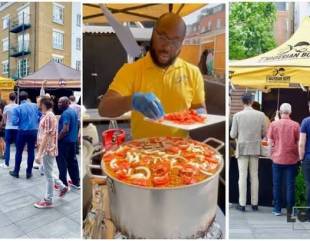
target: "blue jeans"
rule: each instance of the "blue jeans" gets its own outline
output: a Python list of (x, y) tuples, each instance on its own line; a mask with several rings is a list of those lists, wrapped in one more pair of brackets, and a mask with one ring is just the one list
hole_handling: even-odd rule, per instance
[(306, 186), (306, 192), (307, 202), (307, 206), (310, 206), (310, 160), (306, 160), (302, 162), (302, 168), (304, 176), (304, 178)]
[(9, 166), (10, 156), (10, 148), (11, 144), (16, 142), (16, 139), (17, 129), (5, 129), (5, 155), (4, 153), (5, 159), (5, 163), (8, 167)]
[(281, 212), (282, 202), (281, 197), (282, 193), (281, 191), (283, 182), (282, 184), (283, 177), (285, 178), (286, 192), (286, 206), (287, 208), (291, 208), (294, 206), (295, 202), (295, 180), (297, 172), (297, 166), (296, 164), (290, 165), (282, 165), (273, 163), (272, 167), (273, 175), (273, 191), (274, 211), (279, 212)]
[(37, 136), (37, 130), (18, 130), (17, 134), (16, 143), (15, 167), (14, 170), (15, 174), (19, 174), (21, 162), (22, 162), (22, 154), (25, 146), (27, 143), (27, 150), (28, 154), (27, 165), (26, 173), (31, 176), (32, 172), (33, 165), (34, 159), (34, 153)]
[(58, 143), (58, 155), (56, 158), (57, 164), (59, 171), (59, 178), (62, 182), (64, 185), (68, 186), (67, 177), (67, 173), (69, 173), (69, 175), (73, 184), (77, 186), (80, 186), (80, 179), (78, 162), (76, 156), (76, 142), (72, 142), (60, 141)]

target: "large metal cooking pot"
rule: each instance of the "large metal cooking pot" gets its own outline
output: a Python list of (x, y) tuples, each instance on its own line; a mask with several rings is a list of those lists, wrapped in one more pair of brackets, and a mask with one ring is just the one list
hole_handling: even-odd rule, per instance
[(217, 172), (211, 177), (199, 183), (191, 185), (171, 188), (153, 188), (136, 186), (122, 182), (113, 177), (108, 174), (106, 178), (109, 193), (111, 217), (118, 230), (130, 238), (197, 238), (203, 236), (215, 217), (217, 206), (219, 175), (223, 167), (223, 159), (218, 150), (223, 147), (224, 143), (214, 138), (208, 138), (204, 143), (215, 142), (218, 144), (218, 148), (213, 148), (220, 162), (220, 166)]

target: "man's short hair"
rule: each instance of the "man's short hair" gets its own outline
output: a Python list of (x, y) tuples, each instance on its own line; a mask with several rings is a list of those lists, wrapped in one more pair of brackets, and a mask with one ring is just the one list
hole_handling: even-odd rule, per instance
[(12, 101), (15, 101), (16, 100), (16, 96), (15, 92), (11, 92), (9, 95), (9, 99)]
[(28, 98), (28, 93), (25, 91), (21, 91), (19, 96), (20, 100), (21, 101), (29, 99)]
[(53, 102), (51, 98), (47, 96), (42, 96), (44, 97), (41, 97), (40, 101), (40, 105), (45, 105), (45, 106), (47, 110), (51, 109), (53, 106)]
[(255, 101), (252, 103), (252, 108), (255, 110), (261, 111), (261, 106), (259, 102)]
[(291, 114), (292, 112), (292, 108), (290, 104), (288, 103), (285, 103), (281, 104), (280, 108), (280, 112), (286, 114)]
[(242, 104), (250, 105), (253, 101), (253, 95), (250, 93), (247, 92), (243, 94), (241, 98), (242, 102), (244, 103)]
[(72, 94), (69, 98), (70, 101), (73, 102), (76, 100), (75, 96), (73, 95)]

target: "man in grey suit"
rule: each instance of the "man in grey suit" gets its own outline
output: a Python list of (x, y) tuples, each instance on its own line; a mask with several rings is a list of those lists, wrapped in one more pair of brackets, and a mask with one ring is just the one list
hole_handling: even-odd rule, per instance
[(242, 100), (244, 107), (244, 109), (233, 116), (232, 126), (230, 133), (231, 138), (236, 139), (236, 157), (238, 158), (239, 180), (239, 203), (236, 208), (241, 211), (245, 211), (246, 201), (248, 168), (250, 173), (251, 191), (251, 202), (253, 211), (258, 211), (258, 189), (259, 185), (258, 178), (258, 158), (261, 153), (261, 141), (266, 133), (266, 126), (265, 115), (261, 112), (253, 109), (251, 106), (253, 102), (253, 98), (250, 93), (246, 93), (242, 96)]

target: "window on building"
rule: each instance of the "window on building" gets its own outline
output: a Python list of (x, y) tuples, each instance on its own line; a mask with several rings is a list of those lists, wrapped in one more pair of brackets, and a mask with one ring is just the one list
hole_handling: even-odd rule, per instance
[(79, 50), (81, 49), (81, 38), (76, 38), (76, 49)]
[(9, 44), (8, 39), (9, 38), (6, 38), (2, 40), (3, 51), (8, 51)]
[(53, 22), (60, 24), (64, 24), (64, 6), (54, 3), (53, 6)]
[(217, 13), (218, 12), (222, 11), (223, 7), (223, 5), (220, 5), (213, 8), (213, 14)]
[(279, 3), (275, 3), (278, 11), (287, 11), (288, 9), (288, 4), (284, 2), (277, 2)]
[(216, 24), (216, 28), (219, 29), (221, 28), (221, 19), (218, 18)]
[(78, 60), (76, 62), (76, 70), (80, 71), (80, 66), (81, 68), (80, 64), (81, 66), (81, 62), (82, 61)]
[(3, 25), (3, 29), (7, 29), (9, 26), (9, 22), (10, 18), (9, 15), (7, 15), (3, 17), (2, 20)]
[(55, 62), (60, 63), (64, 63), (64, 57), (60, 55), (52, 55), (52, 60)]
[(59, 49), (63, 50), (64, 48), (64, 33), (59, 31), (55, 31), (54, 29), (53, 34), (53, 48), (58, 49)]
[(29, 33), (25, 33), (27, 34), (22, 34), (18, 35), (18, 51), (20, 52), (24, 51), (28, 51), (29, 49)]
[(19, 25), (24, 24), (29, 24), (30, 22), (30, 10), (29, 6), (24, 8), (18, 12), (18, 21)]
[(210, 20), (208, 23), (208, 30), (210, 31), (211, 30), (212, 22)]
[(78, 13), (76, 21), (77, 25), (77, 26), (81, 26), (81, 15), (79, 14)]
[(17, 65), (18, 73), (18, 77), (21, 78), (27, 76), (29, 73), (29, 66), (28, 59), (21, 59), (19, 60), (18, 61), (18, 67)]
[(9, 69), (9, 64), (8, 60), (4, 60), (6, 61), (2, 61), (2, 74), (7, 74)]

